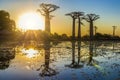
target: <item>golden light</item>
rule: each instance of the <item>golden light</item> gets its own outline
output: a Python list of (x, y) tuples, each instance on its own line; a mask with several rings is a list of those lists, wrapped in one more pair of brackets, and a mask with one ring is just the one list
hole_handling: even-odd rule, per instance
[(35, 55), (39, 53), (38, 51), (31, 48), (27, 50), (23, 49), (22, 48), (22, 53), (26, 54), (27, 56), (27, 57), (31, 58), (36, 56)]
[(26, 13), (20, 16), (18, 20), (18, 24), (19, 28), (26, 31), (27, 30), (38, 30), (39, 29), (44, 30), (44, 21), (43, 17), (39, 14), (35, 12), (28, 12), (30, 13)]

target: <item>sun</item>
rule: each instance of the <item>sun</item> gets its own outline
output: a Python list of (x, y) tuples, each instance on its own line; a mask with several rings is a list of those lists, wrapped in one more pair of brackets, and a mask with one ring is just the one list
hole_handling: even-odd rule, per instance
[(29, 13), (25, 13), (20, 16), (18, 20), (18, 24), (19, 28), (26, 31), (27, 30), (40, 30), (38, 29), (43, 30), (44, 30), (44, 21), (43, 17), (39, 14), (35, 12), (27, 12)]

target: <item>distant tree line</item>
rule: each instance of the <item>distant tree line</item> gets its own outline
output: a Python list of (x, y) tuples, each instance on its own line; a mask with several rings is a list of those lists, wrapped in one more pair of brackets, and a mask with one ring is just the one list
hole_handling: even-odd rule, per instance
[[(93, 36), (93, 40), (98, 40), (96, 41), (101, 40), (108, 40), (106, 41), (112, 40), (110, 41), (115, 40), (120, 40), (120, 36), (115, 36), (108, 34), (97, 33)], [(89, 40), (89, 35), (84, 35), (82, 38), (82, 40)]]

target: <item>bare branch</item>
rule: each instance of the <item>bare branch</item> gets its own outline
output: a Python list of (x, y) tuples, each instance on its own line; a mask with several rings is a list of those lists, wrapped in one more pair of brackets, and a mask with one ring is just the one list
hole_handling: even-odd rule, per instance
[(36, 10), (41, 13), (41, 15), (45, 16), (45, 13), (39, 9)]
[(82, 19), (83, 19), (88, 22), (90, 22), (89, 17), (88, 19), (85, 15)]
[(93, 22), (94, 21), (100, 18), (99, 15), (97, 15), (93, 18)]
[(58, 6), (51, 4), (46, 4), (42, 3), (40, 6), (41, 10), (42, 10), (46, 13), (48, 13), (49, 11), (49, 13), (54, 11), (59, 8)]
[(87, 14), (86, 17), (85, 15), (83, 19), (87, 21), (87, 22), (94, 21), (100, 18), (99, 15), (93, 14)]

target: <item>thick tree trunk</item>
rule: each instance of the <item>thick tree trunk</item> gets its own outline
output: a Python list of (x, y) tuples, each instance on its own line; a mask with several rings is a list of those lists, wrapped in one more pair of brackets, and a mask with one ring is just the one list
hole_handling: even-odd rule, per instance
[(50, 42), (45, 42), (45, 67), (48, 68), (49, 68), (50, 55)]
[(93, 21), (91, 21), (90, 24), (90, 39), (92, 42), (94, 33), (93, 28)]
[(76, 63), (75, 62), (75, 41), (73, 41), (72, 44), (72, 64)]
[(50, 34), (50, 20), (49, 13), (47, 13), (45, 17), (45, 31), (49, 32)]
[(79, 17), (78, 22), (78, 40), (81, 40), (81, 21)]
[(113, 38), (115, 35), (115, 28), (113, 26)]
[(73, 25), (72, 34), (72, 38), (74, 41), (75, 37), (75, 18), (73, 18)]
[(81, 49), (81, 41), (78, 41), (78, 65), (80, 63), (80, 59)]
[(92, 63), (93, 57), (93, 41), (90, 41), (89, 50), (89, 63), (88, 61), (89, 64)]

